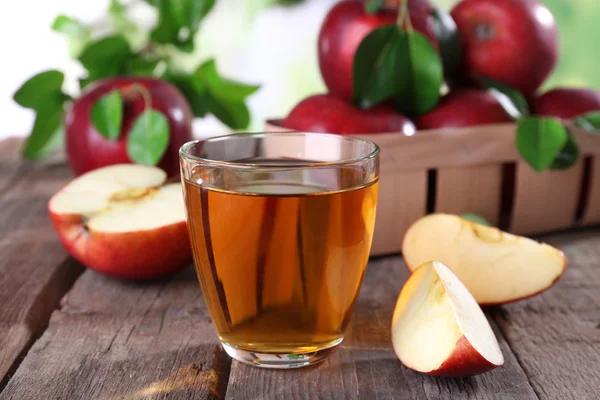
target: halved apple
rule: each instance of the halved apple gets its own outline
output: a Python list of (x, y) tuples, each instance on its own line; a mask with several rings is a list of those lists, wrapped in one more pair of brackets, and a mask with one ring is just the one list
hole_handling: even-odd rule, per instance
[(123, 279), (152, 279), (171, 274), (181, 269), (191, 262), (191, 249), (187, 231), (185, 207), (180, 183), (166, 184), (166, 173), (158, 168), (140, 165), (124, 164), (100, 168), (80, 176), (68, 184), (51, 198), (48, 205), (49, 215), (63, 245), (70, 254), (85, 266), (105, 275)]
[(410, 227), (405, 235), (402, 248), (404, 259), (410, 271), (414, 271), (419, 265), (429, 261), (437, 260), (447, 264), (471, 292), (480, 305), (495, 305), (508, 303), (535, 295), (551, 287), (565, 271), (567, 264), (566, 258), (560, 250), (524, 237), (517, 236), (452, 215), (444, 214), (432, 214), (418, 220)]
[(392, 340), (394, 349), (401, 362), (410, 369), (436, 376), (461, 377), (475, 375), (489, 371), (503, 364), (504, 359), (494, 334), (485, 316), (476, 301), (465, 286), (447, 266), (434, 260), (421, 266), (412, 273), (402, 289), (394, 311), (392, 323)]

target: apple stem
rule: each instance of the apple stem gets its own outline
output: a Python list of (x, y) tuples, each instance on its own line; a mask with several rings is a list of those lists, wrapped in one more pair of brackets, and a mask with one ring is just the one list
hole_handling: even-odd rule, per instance
[(410, 16), (408, 9), (408, 0), (400, 0), (399, 6), (397, 24), (400, 28), (402, 28), (407, 32), (413, 32), (412, 22)]
[(137, 83), (132, 84), (132, 88), (136, 91), (143, 97), (144, 103), (144, 109), (147, 110), (151, 109), (151, 102), (152, 102), (150, 94), (148, 90), (143, 86)]

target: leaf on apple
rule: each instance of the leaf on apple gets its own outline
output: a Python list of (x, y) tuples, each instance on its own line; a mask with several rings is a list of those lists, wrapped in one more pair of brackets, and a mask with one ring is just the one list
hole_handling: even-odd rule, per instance
[(91, 115), (91, 120), (95, 128), (101, 135), (110, 140), (117, 140), (120, 135), (123, 117), (123, 100), (121, 94), (116, 89), (108, 94), (101, 97), (92, 108)]
[(443, 81), (443, 69), (442, 62), (438, 53), (431, 45), (428, 39), (418, 32), (406, 32), (395, 25), (388, 25), (377, 29), (370, 33), (361, 43), (355, 56), (353, 74), (355, 103), (362, 108), (369, 108), (388, 99), (394, 99), (396, 107), (399, 111), (409, 115), (420, 115), (432, 109), (438, 102)]
[(574, 119), (575, 125), (588, 131), (596, 133), (600, 133), (600, 112), (596, 111), (587, 113)]
[(453, 77), (459, 74), (462, 61), (462, 45), (456, 24), (448, 12), (439, 7), (434, 7), (432, 11), (433, 23), (436, 37), (439, 45), (444, 72), (445, 77)]
[(163, 156), (168, 147), (170, 138), (169, 131), (169, 124), (167, 119), (163, 114), (158, 111), (150, 109), (143, 112), (135, 121), (129, 133), (127, 144), (127, 151), (130, 158), (136, 163), (146, 165), (156, 165)]
[(384, 7), (385, 1), (386, 0), (370, 0), (365, 3), (365, 11), (369, 14), (374, 14), (378, 12)]
[(558, 169), (564, 169), (573, 164), (576, 159), (577, 147), (573, 140), (569, 138), (570, 134), (561, 121), (555, 118), (547, 117), (528, 117), (521, 120), (518, 127), (516, 140), (517, 148), (521, 155), (533, 168), (539, 172), (551, 167)]
[(530, 114), (529, 105), (524, 95), (517, 90), (491, 78), (479, 76), (475, 79), (488, 91), (488, 93), (498, 100), (505, 110), (512, 118), (516, 120), (520, 118), (529, 116)]

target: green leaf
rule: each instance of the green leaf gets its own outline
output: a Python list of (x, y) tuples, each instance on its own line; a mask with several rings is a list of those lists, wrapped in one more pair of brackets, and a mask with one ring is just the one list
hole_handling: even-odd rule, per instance
[(57, 99), (56, 101), (49, 101), (38, 107), (33, 129), (26, 142), (23, 152), (23, 156), (28, 159), (38, 159), (48, 154), (48, 146), (52, 147), (54, 136), (61, 133), (59, 129), (62, 125), (63, 115), (64, 114), (63, 103)]
[(156, 165), (163, 156), (169, 145), (169, 126), (167, 118), (161, 113), (155, 110), (146, 110), (136, 119), (129, 133), (127, 145), (128, 156), (136, 163), (147, 165)]
[(368, 0), (365, 4), (365, 11), (369, 14), (374, 14), (378, 12), (383, 8), (385, 1), (386, 0)]
[(436, 105), (439, 99), (441, 86), (443, 82), (443, 69), (441, 60), (437, 52), (423, 35), (417, 32), (406, 32), (394, 25), (388, 25), (377, 29), (369, 34), (360, 44), (355, 57), (353, 74), (355, 103), (362, 108), (369, 108), (393, 97), (399, 111), (412, 115), (419, 115), (428, 111)]
[(132, 76), (153, 76), (158, 77), (160, 74), (157, 73), (159, 65), (166, 63), (163, 58), (142, 54), (135, 54), (125, 60), (124, 70), (124, 74)]
[(192, 76), (175, 73), (171, 72), (167, 72), (165, 79), (169, 81), (177, 87), (184, 96), (190, 105), (190, 106), (195, 117), (204, 117), (209, 111), (209, 98), (210, 96), (207, 90), (199, 93), (195, 88)]
[(216, 97), (211, 95), (209, 98), (208, 107), (209, 111), (225, 124), (232, 129), (238, 130), (247, 128), (250, 122), (250, 114), (246, 105), (242, 102), (233, 102)]
[(536, 170), (540, 172), (551, 166), (565, 147), (569, 138), (569, 133), (560, 120), (555, 118), (543, 117), (527, 117), (520, 121), (517, 131), (516, 142), (518, 151), (527, 162)]
[(101, 135), (110, 140), (116, 140), (119, 138), (121, 130), (123, 115), (123, 101), (120, 94), (116, 89), (108, 94), (101, 97), (94, 105), (91, 112), (91, 119), (95, 128)]
[(445, 77), (456, 77), (460, 72), (462, 60), (462, 45), (456, 24), (451, 16), (446, 11), (439, 7), (434, 7), (432, 12), (435, 35), (439, 44), (443, 67)]
[(89, 78), (87, 82), (102, 78), (121, 74), (125, 67), (125, 62), (132, 53), (128, 43), (122, 35), (115, 35), (92, 42), (86, 46), (79, 58), (79, 60), (88, 71)]
[(500, 82), (490, 78), (479, 76), (476, 79), (487, 91), (499, 101), (509, 115), (516, 120), (520, 118), (529, 116), (530, 112), (528, 103), (524, 95), (517, 90), (510, 87)]
[(187, 52), (192, 52), (194, 48), (193, 40), (202, 20), (214, 6), (216, 0), (155, 0), (151, 2), (158, 10), (159, 20), (157, 25), (151, 33), (151, 38), (154, 42), (162, 44), (173, 44), (181, 50)]
[(61, 71), (51, 70), (37, 74), (24, 83), (13, 96), (14, 101), (23, 107), (33, 109), (39, 109), (47, 102), (49, 98), (56, 99), (62, 96), (61, 88), (64, 80), (64, 75)]
[(461, 218), (483, 225), (492, 227), (492, 224), (483, 217), (479, 215), (472, 213), (465, 213), (460, 216)]
[(564, 170), (569, 168), (574, 165), (577, 161), (579, 157), (579, 147), (573, 135), (567, 130), (568, 138), (566, 143), (557, 156), (550, 167), (550, 169), (557, 170)]
[(211, 59), (197, 68), (193, 75), (193, 82), (197, 91), (200, 92), (206, 91), (206, 85), (214, 95), (220, 98), (235, 101), (244, 101), (245, 98), (255, 93), (261, 87), (256, 85), (250, 85), (224, 78), (220, 76), (217, 70), (215, 61)]
[(575, 125), (584, 129), (591, 132), (600, 133), (600, 112), (596, 111), (587, 113), (574, 119)]
[(90, 39), (90, 30), (77, 20), (73, 18), (63, 15), (59, 15), (54, 21), (51, 28), (56, 32), (63, 34), (66, 38), (70, 52), (73, 57), (78, 57), (78, 56), (83, 48)]

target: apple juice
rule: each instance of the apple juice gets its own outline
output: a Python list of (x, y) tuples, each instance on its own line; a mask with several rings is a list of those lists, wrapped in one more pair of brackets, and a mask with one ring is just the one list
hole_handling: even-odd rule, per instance
[(285, 183), (267, 180), (239, 186), (231, 185), (226, 190), (203, 186), (194, 181), (184, 180), (184, 192), (188, 213), (189, 228), (196, 270), (217, 333), (224, 343), (239, 349), (250, 349), (264, 353), (306, 353), (338, 344), (342, 339), (357, 297), (370, 252), (377, 199), (377, 181), (347, 190), (329, 191), (325, 184)]

